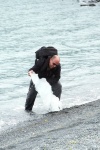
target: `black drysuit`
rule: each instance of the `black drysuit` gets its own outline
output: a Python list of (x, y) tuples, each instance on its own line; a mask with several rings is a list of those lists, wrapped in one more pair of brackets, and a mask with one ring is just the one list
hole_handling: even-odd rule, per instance
[[(49, 82), (49, 84), (50, 84), (52, 88), (53, 94), (59, 98), (60, 99), (62, 88), (62, 87), (59, 81), (60, 78), (61, 68), (60, 64), (54, 68), (50, 69), (49, 66), (49, 64), (50, 58), (42, 58), (38, 60), (36, 60), (35, 64), (31, 69), (30, 67), (29, 71), (32, 70), (37, 74), (38, 74), (39, 78), (46, 78), (47, 82)], [(31, 79), (29, 89), (26, 100), (25, 106), (25, 110), (27, 110), (31, 111), (34, 104), (37, 93), (36, 89), (35, 91), (35, 86), (32, 81)]]

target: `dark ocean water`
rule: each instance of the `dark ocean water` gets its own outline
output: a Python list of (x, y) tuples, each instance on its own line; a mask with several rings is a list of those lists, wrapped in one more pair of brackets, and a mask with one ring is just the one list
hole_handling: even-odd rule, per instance
[[(28, 69), (34, 65), (35, 56), (34, 52), (42, 46), (53, 46), (57, 48), (61, 59), (62, 68), (61, 81), (63, 87), (63, 91), (61, 100), (64, 107), (70, 107), (76, 105), (78, 105), (99, 99), (100, 97), (100, 4), (98, 3), (96, 7), (80, 7), (76, 0), (59, 0), (55, 1), (51, 0), (29, 0), (22, 0), (6, 1), (0, 0), (0, 65), (0, 130), (2, 130), (6, 127), (11, 127), (21, 122), (26, 121), (32, 118), (24, 112), (24, 105), (29, 84), (30, 78), (27, 74)], [(40, 97), (38, 96), (33, 110), (37, 113), (43, 113), (43, 106)]]

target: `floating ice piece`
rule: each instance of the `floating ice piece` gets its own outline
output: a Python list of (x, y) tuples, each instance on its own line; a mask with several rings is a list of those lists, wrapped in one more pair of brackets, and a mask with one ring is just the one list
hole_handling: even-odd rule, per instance
[(46, 80), (45, 78), (39, 79), (38, 75), (34, 73), (29, 74), (31, 75), (32, 80), (35, 85), (35, 87), (41, 98), (43, 102), (43, 104), (46, 110), (50, 112), (55, 111), (60, 111), (62, 108), (61, 101), (60, 103), (59, 98), (54, 95), (52, 91), (51, 86)]

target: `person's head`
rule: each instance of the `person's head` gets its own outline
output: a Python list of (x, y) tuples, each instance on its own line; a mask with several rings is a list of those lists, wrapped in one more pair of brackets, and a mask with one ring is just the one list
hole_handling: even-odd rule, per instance
[(60, 59), (58, 55), (54, 55), (54, 56), (50, 58), (49, 65), (49, 66), (51, 69), (57, 67), (55, 66), (59, 65), (60, 61)]

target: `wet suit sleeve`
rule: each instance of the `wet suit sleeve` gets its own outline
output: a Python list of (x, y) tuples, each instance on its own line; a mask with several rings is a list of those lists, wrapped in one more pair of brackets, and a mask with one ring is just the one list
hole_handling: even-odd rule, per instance
[(31, 69), (30, 67), (29, 71), (32, 70), (36, 73), (38, 73), (38, 71), (39, 71), (41, 67), (44, 63), (45, 60), (41, 58), (42, 59), (36, 60), (35, 64)]

